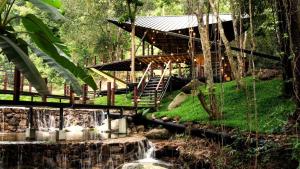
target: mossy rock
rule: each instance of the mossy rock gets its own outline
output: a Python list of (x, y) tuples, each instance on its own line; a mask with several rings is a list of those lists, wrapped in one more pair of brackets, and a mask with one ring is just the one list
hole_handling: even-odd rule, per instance
[(180, 92), (173, 100), (168, 106), (168, 110), (171, 110), (175, 108), (180, 106), (188, 97), (188, 95), (186, 93), (182, 92)]

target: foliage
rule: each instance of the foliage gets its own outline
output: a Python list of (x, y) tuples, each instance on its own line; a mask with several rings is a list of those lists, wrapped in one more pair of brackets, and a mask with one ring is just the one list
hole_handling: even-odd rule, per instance
[[(8, 59), (14, 63), (18, 70), (22, 72), (39, 93), (43, 95), (48, 94), (48, 90), (46, 84), (37, 69), (28, 56), (28, 45), (33, 42), (40, 49), (39, 53), (43, 53), (48, 54), (43, 57), (45, 62), (50, 59), (53, 59), (57, 62), (52, 62), (52, 65), (59, 65), (68, 70), (64, 74), (72, 74), (77, 77), (78, 77), (89, 85), (95, 90), (97, 87), (92, 77), (86, 73), (83, 69), (77, 66), (67, 58), (69, 56), (67, 48), (62, 43), (58, 37), (56, 37), (46, 24), (34, 14), (18, 15), (20, 14), (11, 11), (14, 6), (23, 5), (27, 5), (26, 1), (20, 1), (17, 5), (15, 0), (12, 1), (5, 1), (5, 3), (1, 4), (0, 30), (0, 38), (1, 40), (0, 45), (2, 52)], [(27, 0), (34, 6), (48, 13), (53, 20), (62, 21), (64, 18), (57, 9), (60, 5), (60, 0), (53, 1), (45, 0), (41, 1), (37, 0)], [(21, 38), (22, 32), (20, 33), (14, 29), (15, 19), (21, 19), (27, 35), (31, 36), (31, 39), (25, 38)], [(74, 84), (73, 81), (68, 81), (74, 89), (80, 89), (79, 83), (76, 83), (77, 79)], [(76, 90), (75, 93), (80, 94), (81, 90)]]
[[(181, 106), (170, 111), (167, 111), (167, 106), (170, 102), (171, 98), (175, 97), (177, 92), (173, 93), (162, 102), (162, 106), (156, 116), (160, 117), (167, 116), (173, 118), (177, 116), (180, 117), (180, 122), (193, 121), (208, 124), (218, 125), (223, 124), (226, 126), (240, 128), (241, 130), (254, 131), (254, 114), (251, 109), (252, 101), (248, 101), (246, 96), (242, 91), (237, 91), (233, 82), (228, 82), (224, 84), (224, 106), (223, 110), (224, 119), (217, 121), (209, 121), (207, 114), (203, 109), (196, 97), (190, 96)], [(295, 105), (292, 100), (286, 99), (281, 97), (281, 80), (277, 79), (267, 81), (261, 81), (257, 82), (257, 95), (258, 117), (259, 121), (258, 122), (260, 132), (278, 132), (285, 123), (287, 119), (287, 116), (291, 114), (295, 108)], [(250, 94), (252, 78), (245, 78), (248, 88)], [(216, 91), (219, 95), (221, 92), (221, 84), (216, 84)], [(249, 114), (251, 119), (247, 121), (247, 113)]]

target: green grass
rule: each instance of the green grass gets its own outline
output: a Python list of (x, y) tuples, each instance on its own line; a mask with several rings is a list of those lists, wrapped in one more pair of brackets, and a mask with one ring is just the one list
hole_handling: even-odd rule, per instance
[[(179, 92), (179, 90), (169, 94), (162, 102), (162, 106), (160, 107), (160, 111), (154, 114), (158, 117), (166, 116), (171, 118), (178, 117), (180, 118), (180, 122), (194, 121), (199, 123), (217, 125), (224, 124), (225, 126), (237, 128), (244, 131), (254, 131), (255, 127), (253, 99), (253, 87), (251, 78), (246, 78), (248, 98), (244, 92), (236, 90), (235, 81), (224, 83), (224, 95), (223, 118), (222, 120), (209, 121), (208, 115), (201, 106), (197, 97), (189, 96), (188, 98), (181, 106), (170, 111), (167, 110), (167, 106), (171, 101)], [(295, 105), (292, 100), (281, 98), (281, 85), (282, 81), (278, 79), (267, 81), (258, 81), (256, 85), (258, 119), (258, 131), (264, 133), (268, 133), (282, 130), (282, 126), (286, 123), (288, 115), (292, 113), (295, 109)], [(220, 101), (221, 84), (216, 84), (216, 91)], [(205, 87), (200, 87), (201, 91), (205, 90)]]
[[(130, 94), (122, 94), (120, 95), (115, 95), (115, 105), (122, 106), (132, 106), (131, 98)], [(94, 104), (97, 105), (107, 105), (107, 97), (105, 96), (101, 97), (98, 97), (94, 99)], [(0, 100), (13, 100), (13, 95), (7, 94), (0, 94)], [(20, 100), (23, 101), (31, 101), (31, 96), (20, 96)], [(48, 102), (59, 102), (59, 99), (52, 98), (48, 98), (47, 101)], [(42, 102), (42, 98), (40, 97), (33, 97), (33, 101), (38, 102)], [(63, 98), (62, 103), (67, 103), (70, 101), (68, 100), (64, 100)]]
[[(115, 105), (120, 106), (130, 106), (134, 105), (132, 103), (131, 95), (129, 94), (121, 94), (119, 95), (115, 95)], [(95, 97), (94, 104), (99, 105), (107, 105), (107, 96), (105, 96), (96, 98)]]

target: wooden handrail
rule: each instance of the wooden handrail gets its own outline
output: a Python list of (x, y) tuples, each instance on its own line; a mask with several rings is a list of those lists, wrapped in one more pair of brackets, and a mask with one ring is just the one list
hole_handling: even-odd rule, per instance
[(152, 63), (152, 61), (148, 66), (141, 79), (137, 87), (139, 90), (139, 88), (143, 81), (146, 76), (146, 75), (151, 67)]
[(172, 61), (169, 61), (166, 66), (163, 73), (157, 86), (155, 90), (157, 91), (165, 75), (165, 74), (167, 71), (171, 62)]

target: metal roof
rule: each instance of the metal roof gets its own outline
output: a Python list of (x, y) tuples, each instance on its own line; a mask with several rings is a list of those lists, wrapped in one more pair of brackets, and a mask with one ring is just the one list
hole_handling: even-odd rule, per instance
[[(141, 27), (148, 28), (161, 31), (171, 31), (189, 28), (193, 27), (197, 27), (198, 25), (197, 17), (194, 15), (185, 15), (181, 16), (138, 16), (135, 23), (136, 25)], [(223, 14), (219, 16), (222, 22), (231, 21), (233, 17), (229, 14)], [(215, 24), (217, 23), (217, 19), (214, 15), (210, 14), (209, 17), (209, 24)], [(206, 16), (203, 16), (204, 24), (206, 24)], [(131, 23), (129, 22), (125, 22), (129, 24)]]

